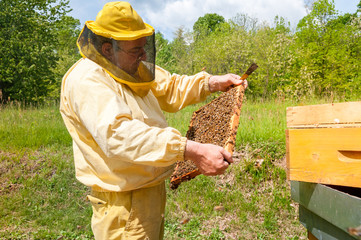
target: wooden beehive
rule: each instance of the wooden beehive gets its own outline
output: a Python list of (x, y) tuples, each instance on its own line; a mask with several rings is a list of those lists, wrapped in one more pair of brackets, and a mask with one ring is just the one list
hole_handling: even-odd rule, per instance
[(293, 107), (287, 109), (287, 129), (286, 133), (287, 155), (287, 175), (289, 180), (337, 185), (355, 187), (361, 188), (361, 102), (349, 102), (345, 103), (340, 103)]
[[(187, 139), (203, 143), (209, 143), (224, 147), (228, 152), (232, 153), (234, 149), (237, 131), (239, 122), (239, 118), (244, 92), (244, 88), (242, 85), (233, 88), (224, 93), (220, 96), (193, 113), (187, 133)], [(181, 182), (192, 179), (201, 174), (193, 162), (189, 160), (177, 162), (174, 173), (171, 177), (171, 188), (176, 189)]]
[(299, 205), (299, 220), (307, 229), (309, 239), (340, 239), (344, 240), (361, 239), (361, 102), (349, 102), (343, 103), (327, 104), (287, 108), (287, 128), (286, 133), (287, 157), (287, 176), (291, 183), (291, 196)]
[(299, 220), (308, 231), (309, 239), (323, 239), (346, 240), (350, 240), (361, 239), (361, 189), (341, 186), (333, 186), (314, 183), (291, 181), (291, 193), (292, 199), (299, 203)]

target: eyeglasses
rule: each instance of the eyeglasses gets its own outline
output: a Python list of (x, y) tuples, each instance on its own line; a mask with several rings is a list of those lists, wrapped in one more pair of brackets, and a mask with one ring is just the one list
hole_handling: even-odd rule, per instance
[(144, 49), (145, 48), (138, 48), (132, 49), (128, 51), (127, 51), (123, 49), (118, 46), (117, 45), (117, 50), (121, 51), (134, 58), (141, 59), (142, 57), (146, 55), (146, 53)]

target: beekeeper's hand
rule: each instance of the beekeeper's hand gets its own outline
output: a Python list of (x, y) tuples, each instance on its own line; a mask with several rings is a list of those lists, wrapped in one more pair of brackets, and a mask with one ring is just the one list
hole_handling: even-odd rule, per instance
[(223, 174), (228, 167), (230, 163), (233, 163), (232, 155), (223, 148), (219, 146), (211, 144), (203, 144), (189, 140), (187, 141), (185, 152), (185, 160), (192, 160), (198, 168), (201, 173), (208, 176), (213, 176)]
[(225, 75), (215, 75), (210, 77), (209, 82), (209, 86), (210, 92), (223, 91), (223, 92), (226, 91), (233, 86), (243, 85), (246, 89), (248, 86), (248, 82), (245, 80), (241, 80), (241, 78), (239, 75), (233, 74), (227, 74)]

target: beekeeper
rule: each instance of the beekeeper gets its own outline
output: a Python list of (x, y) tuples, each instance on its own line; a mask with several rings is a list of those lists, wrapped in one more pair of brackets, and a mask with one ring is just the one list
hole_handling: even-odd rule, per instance
[(232, 85), (246, 84), (238, 75), (230, 74), (215, 77), (203, 71), (193, 76), (174, 75), (155, 65), (155, 44), (153, 27), (145, 23), (128, 2), (108, 2), (98, 14), (95, 21), (87, 21), (77, 41), (82, 58), (69, 69), (62, 81), (60, 110), (66, 126), (73, 140), (74, 159), (77, 179), (92, 190), (88, 198), (92, 205), (93, 213), (91, 226), (96, 239), (163, 239), (165, 200), (165, 180), (173, 173), (174, 163), (187, 159), (192, 160), (204, 175), (221, 175), (233, 161), (231, 155), (221, 147), (209, 144), (202, 144), (188, 140), (175, 129), (168, 126), (162, 111), (175, 112), (190, 104), (198, 103), (206, 98), (211, 92), (224, 91)]

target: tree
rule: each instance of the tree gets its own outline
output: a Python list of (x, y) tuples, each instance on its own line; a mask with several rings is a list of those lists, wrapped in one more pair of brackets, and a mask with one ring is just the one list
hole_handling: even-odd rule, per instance
[(238, 30), (242, 29), (247, 31), (254, 32), (256, 31), (259, 23), (258, 24), (258, 19), (256, 18), (251, 17), (246, 14), (242, 14), (238, 13), (236, 16), (230, 19), (230, 24), (231, 22), (232, 27)]
[(360, 39), (359, 31), (354, 24), (355, 15), (351, 14), (338, 15), (332, 0), (320, 0), (314, 3), (311, 13), (301, 20), (298, 25), (297, 40), (296, 44), (298, 49), (295, 53), (298, 59), (295, 65), (299, 69), (295, 70), (299, 73), (299, 78), (303, 83), (306, 88), (313, 87), (312, 92), (319, 96), (326, 95), (340, 95), (347, 96), (352, 95), (356, 87), (361, 84), (356, 81), (359, 71), (357, 67), (360, 60)]
[(207, 13), (209, 14), (205, 14), (203, 17), (199, 17), (197, 21), (194, 23), (193, 27), (193, 31), (195, 35), (195, 39), (196, 39), (202, 36), (206, 36), (211, 33), (215, 31), (220, 24), (225, 22), (225, 21), (224, 17), (214, 13), (213, 14)]
[(174, 39), (170, 45), (171, 50), (172, 58), (177, 60), (175, 65), (173, 69), (169, 69), (171, 71), (183, 74), (188, 74), (192, 73), (192, 62), (191, 49), (190, 42), (189, 33), (187, 33), (184, 27), (180, 26), (174, 33)]
[(2, 92), (3, 100), (7, 101), (9, 99), (21, 101), (26, 103), (33, 102), (42, 102), (48, 95), (50, 90), (49, 88), (54, 82), (56, 75), (52, 69), (55, 69), (60, 58), (59, 55), (63, 53), (59, 47), (61, 44), (60, 35), (58, 31), (64, 22), (64, 17), (69, 10), (68, 5), (69, 2), (65, 0), (29, 0), (25, 1), (17, 0), (0, 0), (0, 54), (1, 58), (0, 65), (0, 88)]
[(274, 22), (274, 28), (266, 25), (259, 27), (252, 40), (252, 46), (257, 63), (261, 66), (262, 70), (258, 71), (258, 78), (253, 80), (256, 86), (253, 86), (254, 90), (257, 94), (261, 93), (263, 98), (269, 97), (273, 95), (285, 95), (279, 93), (283, 91), (284, 84), (289, 82), (289, 74), (292, 63), (292, 57), (290, 51), (290, 45), (293, 45), (294, 40), (290, 30), (290, 24), (285, 22), (285, 20), (281, 17), (276, 16)]
[[(302, 99), (308, 97), (336, 96), (344, 100), (351, 100), (358, 99), (361, 91), (361, 72), (360, 68), (361, 56), (361, 17), (358, 10), (357, 14), (348, 13), (341, 15), (336, 11), (332, 0), (310, 0), (309, 5), (310, 13), (300, 21), (295, 32), (291, 31), (290, 24), (281, 17), (276, 17), (272, 27), (265, 23), (258, 23), (257, 19), (251, 18), (244, 14), (240, 14), (228, 21), (215, 21), (208, 26), (207, 19), (215, 15), (206, 15), (194, 24), (191, 42), (182, 28), (177, 29), (174, 41), (168, 44), (172, 58), (172, 66), (175, 66), (176, 72), (189, 73), (195, 73), (206, 67), (206, 71), (212, 74), (222, 74), (231, 72), (237, 74), (243, 74), (252, 62), (256, 62), (259, 66), (252, 78), (247, 92), (248, 96), (268, 98), (273, 97)], [(166, 49), (163, 44), (161, 49)], [(361, 10), (361, 0), (359, 6)]]
[(304, 86), (303, 94), (309, 94), (310, 91), (320, 94), (330, 87), (327, 82), (325, 74), (327, 73), (328, 64), (327, 57), (332, 47), (332, 43), (330, 41), (329, 34), (331, 29), (327, 27), (327, 24), (337, 16), (333, 0), (318, 0), (313, 4), (312, 11), (300, 21), (297, 27), (297, 47), (301, 50), (296, 50), (295, 54), (297, 55), (298, 63), (294, 64), (301, 68), (297, 70), (300, 74), (300, 79), (304, 83), (300, 86)]
[(67, 71), (77, 60), (81, 58), (79, 51), (76, 44), (77, 39), (80, 33), (79, 24), (80, 26), (80, 21), (69, 16), (62, 16), (61, 20), (57, 22), (54, 26), (54, 30), (56, 37), (58, 43), (56, 47), (56, 51), (58, 58), (56, 65), (52, 70), (54, 74), (54, 80), (53, 78), (48, 86), (49, 94), (48, 92), (48, 98), (51, 100), (55, 100), (59, 99), (60, 95), (60, 90), (61, 82), (62, 78)]
[(156, 56), (156, 64), (166, 69), (171, 72), (175, 70), (175, 68), (176, 60), (172, 54), (172, 48), (167, 39), (165, 39), (161, 33), (157, 32), (155, 35), (155, 41), (157, 53)]

